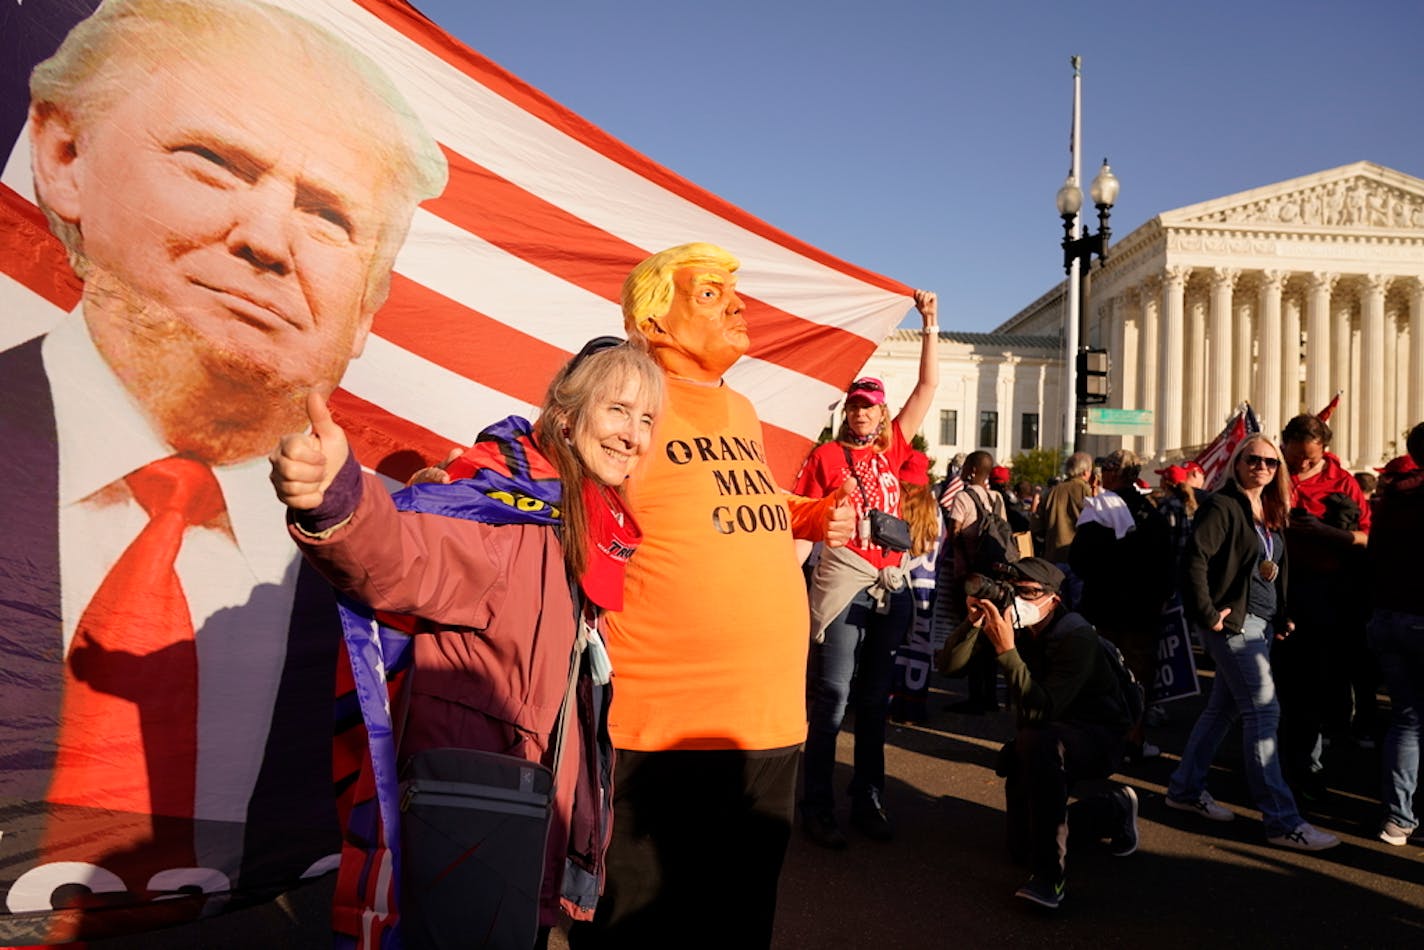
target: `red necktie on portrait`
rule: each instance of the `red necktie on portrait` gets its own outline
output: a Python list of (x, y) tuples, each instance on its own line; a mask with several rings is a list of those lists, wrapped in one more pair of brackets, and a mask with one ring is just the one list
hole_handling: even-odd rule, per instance
[(198, 668), (192, 616), (174, 565), (187, 527), (211, 522), (225, 510), (221, 490), (207, 465), (186, 458), (168, 457), (129, 474), (125, 480), (134, 497), (149, 516), (149, 521), (110, 569), (80, 619), (67, 656), (58, 748), (49, 801), (141, 814), (192, 817), (196, 773)]

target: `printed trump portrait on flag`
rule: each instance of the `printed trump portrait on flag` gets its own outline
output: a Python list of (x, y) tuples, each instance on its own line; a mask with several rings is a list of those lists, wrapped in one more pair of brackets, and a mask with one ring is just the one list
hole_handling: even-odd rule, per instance
[(716, 241), (741, 257), (753, 346), (727, 379), (756, 402), (766, 426), (763, 447), (778, 478), (790, 479), (834, 399), (911, 303), (908, 288), (815, 250), (654, 164), (451, 39), (408, 4), (375, 0), (90, 0), (16, 6), (4, 29), (0, 127), (7, 149), (0, 189), (0, 370), (4, 545), (0, 561), (0, 942), (20, 945), (93, 938), (193, 919), (265, 899), (336, 868), (340, 848), (331, 736), (357, 709), (337, 687), (339, 627), (331, 592), (299, 559), (267, 479), (267, 457), (280, 435), (305, 427), (305, 394), (322, 391), (362, 457), (395, 484), (506, 414), (532, 415), (552, 372), (591, 335), (621, 332), (618, 290), (630, 267), (656, 249), (690, 240)]

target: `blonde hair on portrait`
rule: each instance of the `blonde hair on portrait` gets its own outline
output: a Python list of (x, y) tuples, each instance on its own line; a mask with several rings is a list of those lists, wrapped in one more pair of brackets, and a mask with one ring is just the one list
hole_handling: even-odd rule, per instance
[[(535, 442), (559, 474), (561, 484), (562, 542), (566, 564), (574, 577), (581, 576), (587, 564), (588, 519), (583, 497), (583, 483), (588, 477), (587, 468), (574, 449), (574, 436), (589, 427), (591, 413), (600, 403), (616, 394), (628, 379), (637, 379), (640, 395), (646, 399), (655, 417), (661, 413), (665, 400), (664, 374), (643, 347), (625, 342), (570, 361), (562, 367), (549, 384), (540, 414), (533, 427)], [(617, 486), (613, 489), (621, 494), (624, 487)]]
[(734, 273), (740, 268), (740, 261), (729, 252), (713, 244), (702, 242), (692, 242), (660, 251), (635, 266), (622, 284), (621, 301), (626, 333), (630, 340), (645, 340), (647, 322), (666, 315), (671, 307), (675, 292), (675, 272), (685, 267), (710, 267)]
[(1272, 480), (1262, 487), (1261, 495), (1263, 519), (1266, 527), (1273, 530), (1282, 529), (1287, 525), (1289, 518), (1291, 491), (1290, 482), (1280, 449), (1272, 439), (1263, 433), (1254, 433), (1244, 438), (1237, 446), (1231, 456), (1228, 469), (1231, 480), (1241, 487), (1236, 471), (1239, 460), (1256, 444), (1265, 444), (1275, 450), (1275, 456), (1280, 462), (1277, 466)]
[[(143, 77), (162, 72), (166, 63), (200, 62), (203, 54), (227, 58), (236, 52), (269, 56), (272, 50), (291, 52), (297, 64), (325, 69), (348, 85), (342, 92), (347, 101), (328, 103), (328, 107), (351, 111), (353, 123), (379, 116), (391, 125), (369, 130), (369, 146), (392, 181), (375, 254), (366, 280), (366, 312), (377, 310), (389, 292), (390, 269), (405, 239), (416, 204), (443, 191), (449, 174), (446, 161), (437, 143), (381, 68), (366, 55), (320, 25), (288, 11), (253, 0), (105, 0), (94, 13), (73, 28), (55, 53), (33, 69), (30, 79), (32, 121), (63, 116), (80, 137), (120, 102)], [(64, 243), (75, 271), (82, 279), (88, 270), (79, 226), (52, 213), (43, 194), (35, 195), (55, 235)]]

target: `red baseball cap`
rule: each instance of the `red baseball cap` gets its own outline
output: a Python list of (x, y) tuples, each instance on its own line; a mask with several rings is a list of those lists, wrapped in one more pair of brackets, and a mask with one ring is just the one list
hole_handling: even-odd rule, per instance
[(902, 464), (897, 477), (902, 482), (924, 486), (929, 486), (929, 459), (924, 453), (917, 451), (911, 451)]
[(848, 405), (851, 399), (862, 399), (872, 405), (883, 405), (887, 402), (883, 384), (879, 379), (871, 377), (861, 377), (853, 382), (849, 387), (846, 394), (846, 401)]
[(1165, 481), (1171, 484), (1178, 485), (1182, 484), (1188, 479), (1188, 471), (1184, 466), (1178, 465), (1170, 465), (1162, 469), (1155, 470), (1155, 473), (1163, 477)]
[(1010, 468), (1003, 466), (995, 466), (991, 469), (990, 478), (991, 483), (998, 483), (1007, 484), (1011, 479), (1012, 473)]
[(1186, 462), (1181, 466), (1187, 474), (1195, 472), (1205, 475), (1205, 470), (1199, 463), (1194, 460)]

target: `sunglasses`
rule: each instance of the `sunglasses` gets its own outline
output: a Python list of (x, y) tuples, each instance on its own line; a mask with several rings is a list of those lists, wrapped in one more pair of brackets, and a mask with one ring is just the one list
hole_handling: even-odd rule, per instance
[(599, 352), (624, 344), (626, 341), (620, 338), (612, 336), (601, 336), (588, 341), (570, 361), (568, 365), (568, 373), (570, 374), (587, 358)]
[(852, 393), (859, 391), (864, 391), (877, 392), (882, 391), (882, 387), (880, 383), (873, 380), (866, 380), (852, 383), (847, 392)]
[(1266, 457), (1254, 454), (1250, 454), (1242, 457), (1242, 461), (1250, 468), (1258, 468), (1263, 467), (1272, 471), (1276, 470), (1280, 464), (1280, 459), (1272, 457)]

